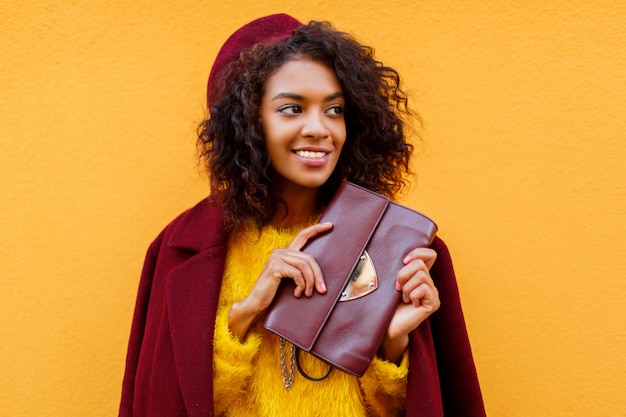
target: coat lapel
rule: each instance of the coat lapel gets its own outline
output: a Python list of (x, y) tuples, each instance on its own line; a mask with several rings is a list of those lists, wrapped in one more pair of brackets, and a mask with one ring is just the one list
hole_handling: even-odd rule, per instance
[(213, 338), (214, 326), (227, 248), (227, 236), (223, 227), (223, 211), (206, 199), (195, 207), (185, 213), (169, 238), (168, 245), (179, 252), (180, 256), (188, 258), (172, 270), (167, 279), (167, 302), (173, 351), (181, 390), (187, 414), (191, 416), (211, 416), (213, 399), (212, 384), (213, 376), (212, 372)]

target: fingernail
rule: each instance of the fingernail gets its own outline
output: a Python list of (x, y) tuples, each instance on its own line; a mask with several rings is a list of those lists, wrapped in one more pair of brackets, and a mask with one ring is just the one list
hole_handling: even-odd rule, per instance
[(395, 284), (395, 288), (397, 291), (401, 291), (402, 288), (399, 282), (397, 280)]
[(327, 290), (327, 288), (324, 282), (323, 281), (320, 285), (322, 292), (326, 292)]
[(410, 255), (407, 255), (403, 260), (403, 262), (405, 265), (409, 263), (411, 260), (411, 259)]

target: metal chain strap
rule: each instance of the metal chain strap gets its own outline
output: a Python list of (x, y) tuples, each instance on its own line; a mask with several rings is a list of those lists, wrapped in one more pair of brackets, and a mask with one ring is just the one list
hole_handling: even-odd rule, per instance
[(287, 370), (286, 349), (285, 351), (286, 340), (281, 337), (280, 340), (280, 357), (281, 371), (285, 389), (289, 391), (292, 388), (295, 374), (296, 350), (296, 346), (292, 344), (290, 351), (290, 358), (289, 371)]

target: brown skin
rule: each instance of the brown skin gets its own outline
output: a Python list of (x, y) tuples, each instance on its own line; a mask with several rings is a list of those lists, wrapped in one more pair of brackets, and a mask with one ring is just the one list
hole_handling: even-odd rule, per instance
[[(328, 179), (337, 165), (346, 136), (346, 129), (343, 117), (343, 99), (340, 85), (333, 71), (322, 64), (306, 59), (289, 60), (267, 80), (260, 112), (266, 144), (274, 172), (275, 191), (289, 209), (277, 211), (271, 222), (271, 226), (287, 228), (302, 227), (319, 209), (319, 189)], [(274, 250), (248, 296), (232, 305), (228, 318), (230, 330), (239, 340), (243, 340), (269, 307), (283, 278), (292, 278), (296, 285), (294, 297), (312, 297), (314, 290), (323, 294), (326, 289), (320, 268), (315, 259), (301, 250), (308, 240), (331, 229), (331, 223), (321, 223), (304, 228), (287, 247)], [(379, 353), (380, 357), (398, 364), (408, 347), (409, 333), (439, 308), (439, 297), (429, 272), (437, 255), (432, 249), (420, 248), (412, 251), (404, 257), (404, 267), (398, 272), (396, 287), (402, 294), (402, 303), (398, 307), (387, 330)]]
[(262, 316), (271, 303), (283, 278), (287, 277), (293, 279), (296, 285), (293, 296), (298, 297), (303, 295), (311, 297), (314, 289), (323, 294), (326, 289), (321, 271), (318, 264), (312, 256), (300, 251), (307, 241), (309, 239), (332, 228), (332, 223), (320, 223), (306, 228), (299, 232), (288, 247), (275, 249), (272, 253), (249, 295), (241, 301), (234, 303), (230, 310), (228, 318), (231, 331), (239, 340), (243, 341), (249, 330)]
[[(409, 110), (407, 96), (400, 86), (400, 74), (375, 59), (372, 49), (361, 44), (350, 35), (336, 30), (326, 22), (312, 22), (295, 30), (290, 38), (267, 45), (258, 44), (249, 51), (245, 51), (225, 69), (222, 82), (211, 85), (210, 96), (217, 99), (210, 109), (210, 115), (199, 127), (198, 149), (202, 164), (207, 168), (211, 183), (211, 190), (221, 193), (225, 215), (225, 226), (229, 232), (237, 233), (248, 228), (251, 219), (259, 230), (268, 225), (272, 221), (283, 202), (278, 199), (266, 144), (267, 119), (259, 120), (261, 103), (268, 79), (286, 63), (299, 58), (307, 58), (324, 64), (335, 71), (340, 82), (345, 103), (344, 120), (348, 138), (344, 144), (341, 157), (332, 176), (320, 188), (317, 200), (321, 208), (329, 202), (340, 183), (344, 179), (392, 198), (405, 187), (404, 175), (409, 173), (409, 160), (413, 147), (406, 137), (405, 119), (418, 126), (420, 117)], [(330, 108), (326, 115), (339, 114), (339, 108)], [(411, 129), (414, 137), (419, 132)]]

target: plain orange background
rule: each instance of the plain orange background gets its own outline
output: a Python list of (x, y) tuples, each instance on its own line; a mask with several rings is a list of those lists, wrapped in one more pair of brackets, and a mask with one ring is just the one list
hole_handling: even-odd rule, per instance
[(308, 5), (269, 0), (231, 2), (171, 1), (8, 0), (0, 4), (0, 286), (0, 416), (110, 416), (116, 414), (128, 334), (141, 265), (148, 244), (169, 220), (207, 194), (207, 184), (195, 165), (195, 129), (203, 114), (206, 77), (219, 46), (236, 27), (259, 16), (284, 10), (303, 20), (327, 19), (376, 48), (378, 57), (399, 70), (426, 125), (415, 164), (418, 176), (403, 202), (435, 218), (455, 260), (466, 316), (489, 416), (626, 416), (626, 252), (626, 3), (611, 1), (398, 1), (319, 1)]

